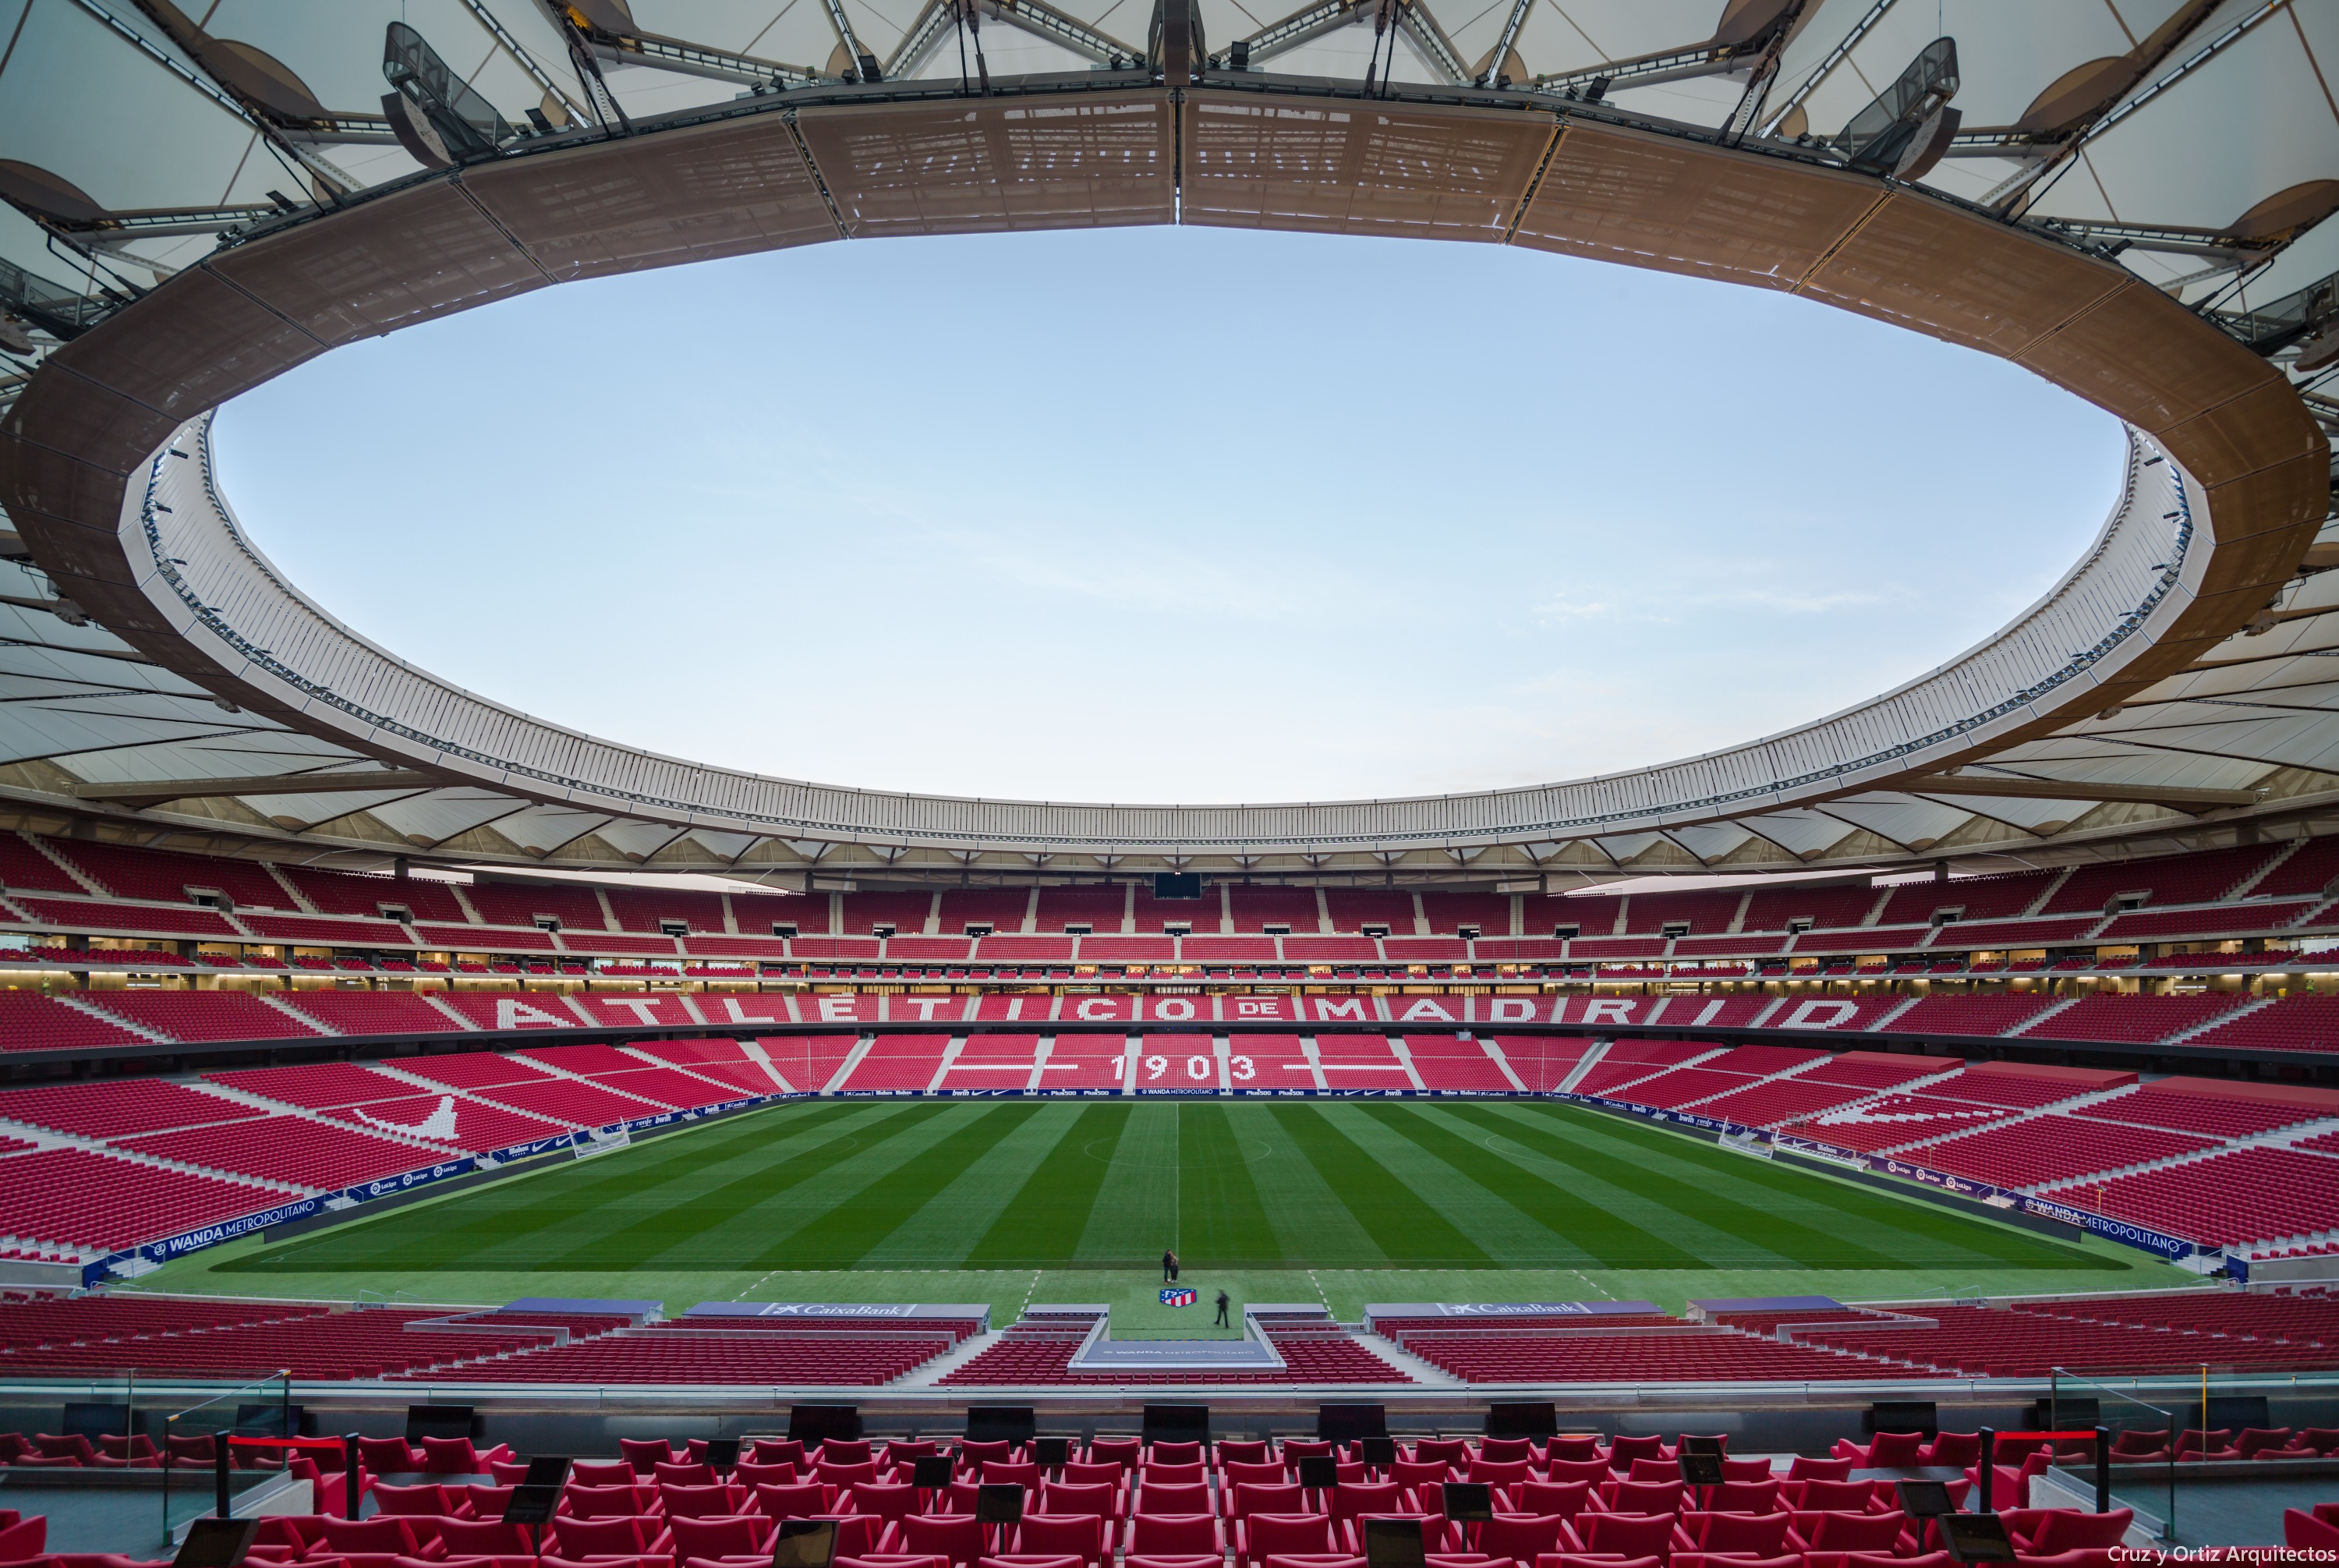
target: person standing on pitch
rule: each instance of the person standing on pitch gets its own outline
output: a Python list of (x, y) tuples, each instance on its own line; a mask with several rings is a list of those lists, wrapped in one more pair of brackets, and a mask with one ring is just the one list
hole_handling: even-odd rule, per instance
[(1213, 1326), (1230, 1326), (1229, 1317), (1229, 1297), (1227, 1292), (1222, 1288), (1218, 1291), (1216, 1297), (1217, 1316)]
[(1177, 1259), (1174, 1251), (1166, 1248), (1162, 1257), (1163, 1280), (1164, 1285), (1174, 1282), (1177, 1272)]

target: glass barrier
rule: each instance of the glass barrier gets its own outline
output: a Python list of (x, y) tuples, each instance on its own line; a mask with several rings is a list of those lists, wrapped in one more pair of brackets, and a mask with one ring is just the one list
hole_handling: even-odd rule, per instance
[(290, 1371), (281, 1372), (189, 1401), (183, 1396), (165, 1402), (162, 1416), (161, 1491), (163, 1534), (166, 1543), (183, 1524), (207, 1512), (232, 1512), (235, 1495), (272, 1476), (285, 1466), (282, 1454), (264, 1451), (225, 1451), (222, 1440), (229, 1435), (297, 1436), (298, 1412), (291, 1402)]

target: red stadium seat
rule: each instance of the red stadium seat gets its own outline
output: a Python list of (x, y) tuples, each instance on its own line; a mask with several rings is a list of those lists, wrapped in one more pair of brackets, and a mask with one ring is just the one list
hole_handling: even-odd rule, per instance
[(1572, 1520), (1588, 1507), (1594, 1495), (1594, 1484), (1588, 1480), (1527, 1481), (1519, 1484), (1512, 1493), (1515, 1512), (1536, 1516), (1558, 1516)]
[(1128, 1556), (1189, 1556), (1201, 1554), (1225, 1555), (1226, 1544), (1219, 1521), (1207, 1513), (1175, 1515), (1151, 1515), (1138, 1512), (1128, 1521), (1122, 1546)]
[(1661, 1557), (1670, 1551), (1675, 1516), (1670, 1513), (1662, 1514), (1633, 1514), (1608, 1513), (1586, 1513), (1565, 1530), (1572, 1542), (1569, 1550), (1634, 1557), (1654, 1554)]
[(1343, 1551), (1332, 1520), (1323, 1514), (1252, 1514), (1236, 1524), (1234, 1547), (1238, 1568), (1253, 1568), (1269, 1556), (1281, 1553), (1337, 1554)]
[(1569, 1521), (1558, 1515), (1496, 1514), (1492, 1520), (1464, 1527), (1464, 1545), (1479, 1553), (1525, 1564), (1533, 1563), (1540, 1553), (1578, 1547), (1583, 1543), (1571, 1536)]
[(929, 1515), (913, 1514), (905, 1516), (886, 1531), (883, 1549), (941, 1555), (949, 1559), (955, 1568), (964, 1568), (986, 1552), (983, 1529), (972, 1515)]
[(1106, 1483), (1059, 1483), (1051, 1481), (1041, 1485), (1039, 1511), (1049, 1514), (1093, 1514), (1115, 1524), (1125, 1515), (1126, 1493), (1121, 1486)]
[(1786, 1552), (1791, 1516), (1784, 1512), (1765, 1515), (1688, 1511), (1678, 1516), (1673, 1539), (1677, 1550), (1724, 1553), (1751, 1553), (1759, 1557), (1772, 1557)]
[(1840, 1511), (1815, 1512), (1799, 1511), (1793, 1513), (1789, 1544), (1801, 1552), (1900, 1552), (1907, 1527), (1907, 1515), (1899, 1512), (1876, 1514)]
[(713, 1518), (739, 1514), (746, 1500), (742, 1489), (727, 1484), (688, 1485), (661, 1484), (656, 1489), (661, 1512), (670, 1520), (677, 1518)]
[(695, 1557), (762, 1556), (768, 1560), (771, 1544), (777, 1528), (774, 1522), (758, 1515), (707, 1517), (669, 1517), (666, 1526), (676, 1555)]
[(1107, 1519), (1096, 1514), (1026, 1514), (1017, 1527), (1016, 1539), (1018, 1553), (1072, 1554), (1095, 1568), (1109, 1555), (1109, 1528)]

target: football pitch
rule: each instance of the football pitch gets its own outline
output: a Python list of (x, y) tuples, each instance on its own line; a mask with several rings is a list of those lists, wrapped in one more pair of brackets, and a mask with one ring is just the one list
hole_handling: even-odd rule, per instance
[(1649, 1298), (1675, 1307), (1688, 1296), (1822, 1293), (1869, 1297), (1961, 1289), (2113, 1289), (2185, 1278), (2139, 1255), (2095, 1241), (2077, 1245), (1582, 1108), (1536, 1100), (908, 1100), (795, 1102), (269, 1243), (252, 1239), (183, 1260), (143, 1282), (153, 1288), (318, 1296), (396, 1290), (429, 1301), (492, 1301), (527, 1295), (662, 1297), (672, 1313), (702, 1299), (991, 1300), (1004, 1317), (1028, 1300), (1110, 1300), (1133, 1327), (1156, 1317), (1149, 1299), (1165, 1247), (1179, 1253), (1188, 1283), (1234, 1283), (1243, 1299), (1323, 1300), (1347, 1317), (1365, 1300)]

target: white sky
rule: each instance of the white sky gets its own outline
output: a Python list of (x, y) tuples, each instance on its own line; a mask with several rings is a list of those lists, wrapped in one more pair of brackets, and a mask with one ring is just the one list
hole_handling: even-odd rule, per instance
[(2113, 501), (2122, 446), (2115, 420), (2010, 365), (1785, 295), (1489, 246), (1165, 228), (831, 245), (550, 290), (332, 353), (231, 405), (219, 426), (224, 488), (259, 544), (331, 612), (439, 675), (546, 718), (687, 758), (824, 782), (975, 794), (1130, 801), (1338, 798), (1514, 785), (1651, 764), (1750, 739), (1857, 702), (1949, 657), (2006, 621), (2074, 561)]

